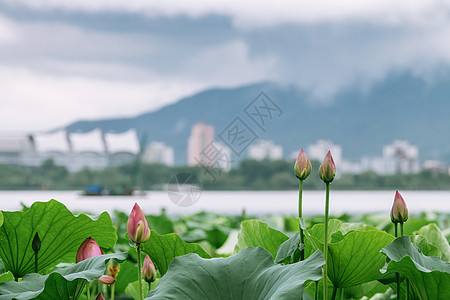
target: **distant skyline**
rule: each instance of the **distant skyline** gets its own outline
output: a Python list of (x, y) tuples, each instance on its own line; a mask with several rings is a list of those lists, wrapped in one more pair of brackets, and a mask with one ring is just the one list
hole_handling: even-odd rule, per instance
[(431, 83), (437, 78), (448, 76), (450, 68), (450, 44), (448, 38), (450, 31), (450, 2), (434, 0), (425, 1), (347, 0), (337, 2), (332, 0), (306, 1), (276, 1), (265, 3), (254, 1), (151, 1), (69, 0), (63, 1), (41, 0), (0, 0), (0, 131), (27, 131), (44, 130), (66, 125), (77, 120), (132, 116), (157, 109), (196, 92), (213, 87), (229, 87), (262, 81), (274, 81), (284, 84), (292, 84), (312, 95), (311, 99), (324, 103), (331, 102), (337, 93), (356, 86), (363, 92), (392, 73), (408, 72)]

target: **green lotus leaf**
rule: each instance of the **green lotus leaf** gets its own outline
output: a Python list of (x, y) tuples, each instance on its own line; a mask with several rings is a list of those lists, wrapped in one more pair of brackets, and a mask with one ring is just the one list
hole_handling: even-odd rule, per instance
[(299, 246), (300, 242), (300, 234), (298, 231), (296, 234), (284, 242), (279, 246), (277, 250), (277, 254), (275, 258), (275, 263), (292, 263), (297, 261), (300, 257), (300, 250)]
[(394, 237), (380, 230), (370, 230), (368, 231), (351, 231), (345, 235), (343, 239), (339, 242), (329, 244), (329, 256), (328, 275), (334, 286), (340, 287), (349, 287), (375, 280), (382, 275), (379, 270), (382, 268), (386, 260), (384, 255), (379, 251), (393, 241)]
[(8, 271), (8, 272), (1, 274), (0, 275), (0, 283), (6, 282), (9, 281), (13, 281), (14, 279), (14, 277), (12, 273)]
[[(136, 281), (137, 281), (138, 277), (137, 271), (137, 265), (130, 261), (128, 260), (120, 264), (120, 271), (116, 279), (115, 286), (115, 291), (117, 294), (121, 294), (125, 293), (125, 291), (129, 283)], [(135, 249), (134, 252), (136, 252)]]
[[(141, 299), (139, 287), (139, 282), (137, 279), (136, 281), (130, 282), (127, 286), (125, 290), (125, 293), (129, 295), (134, 299), (139, 300)], [(148, 293), (149, 286), (148, 285), (145, 281), (142, 281), (142, 285), (143, 291), (142, 290), (143, 295), (147, 295)]]
[(50, 299), (77, 299), (81, 293), (86, 283), (100, 278), (104, 273), (106, 268), (105, 263), (108, 260), (113, 258), (122, 261), (126, 258), (126, 253), (115, 253), (110, 254), (95, 256), (65, 268), (57, 268), (49, 274), (45, 275), (34, 273), (24, 276), (20, 282), (10, 281), (0, 284), (0, 300), (14, 299), (18, 300), (39, 299), (45, 300)]
[(421, 235), (427, 238), (428, 242), (438, 248), (442, 254), (442, 260), (449, 262), (450, 262), (450, 245), (442, 232), (436, 224), (432, 223), (421, 228), (417, 231), (417, 234)]
[(437, 257), (442, 258), (442, 254), (440, 250), (435, 246), (429, 242), (427, 238), (421, 235), (414, 235), (412, 236), (411, 237), (411, 241), (416, 245), (420, 247), (419, 252), (422, 253), (427, 256), (433, 256)]
[(222, 299), (239, 300), (256, 299), (260, 300), (273, 299), (285, 300), (296, 299), (301, 299), (304, 291), (304, 283), (308, 280), (320, 280), (324, 261), (322, 255), (319, 250), (305, 261), (283, 266), (274, 264), (271, 254), (266, 250), (260, 247), (254, 248), (250, 247), (242, 250), (236, 255), (226, 258), (204, 259), (195, 254), (190, 254), (173, 260), (166, 275), (162, 277), (157, 286), (149, 295), (149, 299)]
[(382, 272), (397, 272), (405, 276), (410, 282), (415, 294), (422, 300), (446, 300), (450, 299), (450, 263), (443, 261), (436, 257), (430, 257), (420, 253), (413, 244), (408, 236), (403, 236), (395, 240), (390, 244), (381, 250), (392, 260), (387, 264), (387, 268), (383, 268)]
[(240, 230), (238, 236), (238, 241), (236, 245), (235, 250), (237, 252), (247, 247), (261, 247), (267, 250), (272, 256), (274, 259), (276, 256), (278, 247), (284, 242), (288, 240), (288, 236), (283, 233), (268, 226), (268, 224), (262, 222), (257, 220), (250, 220), (242, 221)]
[(41, 240), (41, 247), (38, 256), (38, 272), (62, 262), (75, 262), (76, 252), (85, 239), (91, 237), (95, 239), (101, 248), (112, 248), (116, 242), (116, 231), (112, 224), (109, 214), (105, 212), (101, 214), (97, 220), (93, 220), (85, 214), (75, 216), (61, 203), (55, 200), (51, 200), (47, 202), (36, 202), (25, 212), (3, 212), (4, 223), (0, 230), (0, 257), (3, 261), (5, 268), (13, 273), (15, 277), (19, 278), (34, 271), (34, 253), (31, 246), (34, 237), (37, 231)]
[(160, 235), (155, 231), (151, 231), (150, 239), (145, 243), (141, 244), (143, 250), (150, 258), (160, 272), (161, 276), (165, 274), (171, 261), (176, 257), (185, 255), (191, 253), (195, 253), (204, 258), (211, 258), (200, 245), (195, 243), (190, 243), (184, 242), (178, 234), (173, 233), (164, 235)]

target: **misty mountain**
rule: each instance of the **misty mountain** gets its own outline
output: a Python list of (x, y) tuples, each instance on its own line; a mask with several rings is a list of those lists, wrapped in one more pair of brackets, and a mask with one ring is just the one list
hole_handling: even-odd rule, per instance
[[(314, 100), (308, 93), (291, 86), (285, 86), (267, 82), (226, 89), (210, 89), (182, 99), (176, 103), (155, 111), (128, 118), (81, 121), (70, 124), (65, 128), (69, 131), (89, 131), (99, 127), (106, 132), (111, 130), (119, 132), (135, 128), (140, 136), (146, 135), (147, 144), (152, 141), (162, 141), (175, 148), (176, 163), (185, 163), (187, 143), (191, 128), (195, 123), (202, 121), (215, 127), (216, 137), (237, 117), (261, 139), (269, 139), (283, 146), (285, 156), (320, 139), (327, 139), (342, 146), (344, 159), (356, 159), (368, 155), (381, 155), (382, 147), (398, 139), (405, 139), (418, 146), (421, 160), (435, 158), (450, 160), (450, 141), (449, 137), (450, 121), (450, 78), (441, 79), (432, 83), (408, 74), (394, 74), (363, 92), (358, 88), (349, 89), (337, 95), (325, 104)], [(280, 111), (273, 110), (272, 119), (266, 116), (263, 129), (255, 123), (262, 119), (254, 116), (255, 122), (245, 112), (245, 108), (259, 102), (253, 102), (261, 92), (265, 93)], [(244, 151), (241, 157), (246, 156)]]

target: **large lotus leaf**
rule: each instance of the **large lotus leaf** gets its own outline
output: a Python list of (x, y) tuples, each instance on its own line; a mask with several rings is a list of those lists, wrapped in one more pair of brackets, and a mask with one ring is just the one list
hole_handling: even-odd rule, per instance
[(27, 212), (3, 212), (4, 218), (4, 223), (0, 230), (0, 257), (3, 261), (6, 269), (10, 271), (18, 278), (34, 271), (34, 253), (31, 246), (34, 237), (37, 232), (41, 240), (41, 248), (38, 255), (38, 271), (61, 262), (74, 262), (77, 250), (86, 238), (93, 237), (102, 248), (112, 248), (116, 243), (116, 231), (112, 224), (109, 214), (105, 212), (95, 221), (83, 214), (75, 216), (61, 203), (55, 200), (47, 202), (35, 202)]
[(167, 271), (169, 265), (175, 257), (182, 256), (191, 253), (195, 253), (204, 258), (211, 258), (200, 245), (195, 243), (190, 243), (184, 242), (178, 234), (173, 233), (164, 235), (160, 235), (155, 231), (151, 230), (150, 238), (147, 242), (142, 244), (142, 250), (148, 255), (159, 271), (161, 275), (164, 275)]
[(267, 250), (271, 254), (274, 259), (277, 254), (277, 248), (284, 242), (288, 240), (288, 236), (281, 232), (270, 227), (265, 223), (253, 219), (251, 220), (242, 221), (240, 230), (238, 236), (238, 243), (236, 244), (235, 251), (237, 252), (247, 247), (262, 247)]
[(335, 286), (340, 287), (348, 287), (375, 280), (381, 276), (380, 270), (385, 263), (385, 256), (379, 251), (384, 247), (393, 241), (394, 237), (380, 230), (372, 230), (368, 231), (352, 231), (345, 235), (343, 239), (339, 242), (329, 244), (328, 276)]
[(193, 253), (173, 260), (166, 275), (160, 280), (156, 289), (151, 292), (149, 299), (214, 299), (247, 300), (256, 299), (260, 300), (271, 299), (285, 300), (290, 299), (300, 299), (304, 291), (304, 284), (306, 280), (320, 280), (324, 262), (322, 254), (318, 251), (306, 260), (298, 263), (283, 266), (274, 264), (272, 257), (268, 251), (260, 247), (256, 248), (249, 247), (242, 250), (236, 255), (226, 258), (203, 259)]
[[(125, 293), (125, 289), (127, 288), (128, 284), (132, 282), (137, 281), (138, 277), (137, 271), (137, 264), (134, 263), (128, 260), (120, 264), (120, 271), (116, 279), (115, 286), (115, 291), (117, 294), (121, 294)], [(134, 252), (136, 252), (135, 249)]]
[(86, 282), (95, 280), (101, 277), (104, 273), (106, 268), (105, 263), (109, 259), (113, 258), (120, 261), (126, 259), (126, 253), (116, 253), (97, 256), (90, 258), (66, 268), (57, 268), (51, 273), (46, 275), (42, 275), (35, 273), (24, 276), (20, 282), (11, 281), (0, 284), (0, 300), (13, 299), (21, 300), (36, 299), (44, 300), (51, 299), (77, 299), (83, 289)]
[(440, 250), (435, 246), (429, 242), (427, 238), (421, 235), (414, 235), (412, 236), (411, 237), (411, 241), (415, 244), (419, 246), (419, 252), (420, 252), (427, 256), (433, 256), (437, 257), (442, 258), (442, 254)]
[(429, 243), (430, 243), (436, 247), (441, 251), (442, 255), (442, 260), (449, 262), (450, 262), (450, 245), (442, 232), (438, 227), (436, 224), (432, 223), (423, 227), (418, 230), (417, 234), (421, 235), (426, 237)]
[(418, 252), (417, 248), (412, 244), (409, 237), (405, 236), (397, 239), (381, 250), (391, 259), (387, 267), (387, 272), (397, 272), (403, 275), (409, 280), (411, 285), (419, 299), (426, 300), (446, 300), (450, 299), (450, 263), (445, 262), (436, 257), (430, 257)]
[(292, 263), (298, 261), (300, 257), (300, 234), (298, 231), (297, 233), (287, 240), (280, 245), (277, 250), (277, 254), (275, 258), (275, 263)]
[[(316, 224), (310, 229), (307, 231), (311, 234), (310, 235), (314, 237), (323, 244), (324, 242), (325, 231), (324, 230), (324, 223), (318, 223), (320, 224)], [(341, 229), (343, 223), (340, 220), (336, 219), (330, 219), (328, 222), (328, 240), (330, 243), (332, 235), (337, 232)]]
[(13, 281), (14, 279), (14, 277), (11, 272), (8, 271), (8, 272), (0, 274), (0, 283), (6, 282), (9, 281)]
[[(127, 294), (136, 300), (140, 300), (142, 296), (142, 295), (138, 295), (140, 294), (139, 285), (139, 281), (137, 280), (128, 284), (125, 290), (126, 294)], [(142, 286), (143, 290), (142, 291), (143, 295), (146, 295), (148, 294), (149, 285), (143, 280), (142, 282)]]

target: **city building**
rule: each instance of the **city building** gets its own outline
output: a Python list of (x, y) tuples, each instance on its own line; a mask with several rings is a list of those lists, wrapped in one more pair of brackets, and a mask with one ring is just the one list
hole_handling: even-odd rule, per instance
[(261, 160), (265, 159), (274, 160), (279, 160), (283, 158), (283, 149), (281, 145), (277, 145), (272, 142), (274, 141), (268, 140), (261, 140), (249, 146), (248, 151), (248, 156), (250, 159)]
[(58, 165), (66, 167), (68, 171), (73, 172), (78, 171), (83, 168), (99, 169), (115, 165), (119, 165), (129, 163), (135, 160), (140, 148), (136, 133), (134, 129), (123, 133), (115, 133), (111, 132), (103, 133), (100, 129), (96, 129), (89, 132), (79, 132), (69, 133), (63, 130), (52, 132), (39, 132), (32, 134), (0, 134), (0, 163), (26, 166), (37, 167), (41, 165), (45, 160), (51, 159)]
[(388, 145), (383, 147), (383, 159), (385, 162), (385, 169), (387, 174), (391, 174), (402, 173), (402, 174), (415, 173), (420, 170), (419, 165), (418, 149), (417, 146), (412, 145), (407, 141), (397, 140), (392, 143), (394, 144)]
[(14, 134), (10, 134), (4, 133), (0, 135), (0, 163), (5, 164), (22, 165), (23, 157), (23, 153), (30, 152), (34, 151), (34, 141), (32, 136), (27, 134), (19, 134), (21, 133)]
[(152, 163), (160, 163), (169, 166), (173, 166), (174, 164), (174, 150), (173, 148), (168, 146), (163, 142), (151, 142), (146, 148), (144, 154), (143, 159), (145, 162)]
[(114, 132), (108, 132), (104, 133), (103, 138), (105, 142), (105, 148), (108, 158), (108, 165), (113, 166), (128, 164), (135, 161), (137, 155), (140, 151), (140, 144), (135, 129), (130, 129), (127, 131), (118, 133)]
[(214, 141), (214, 127), (201, 122), (194, 125), (191, 130), (191, 134), (188, 140), (187, 162), (189, 166), (202, 165), (212, 165), (211, 160), (208, 156), (210, 149), (213, 145)]

